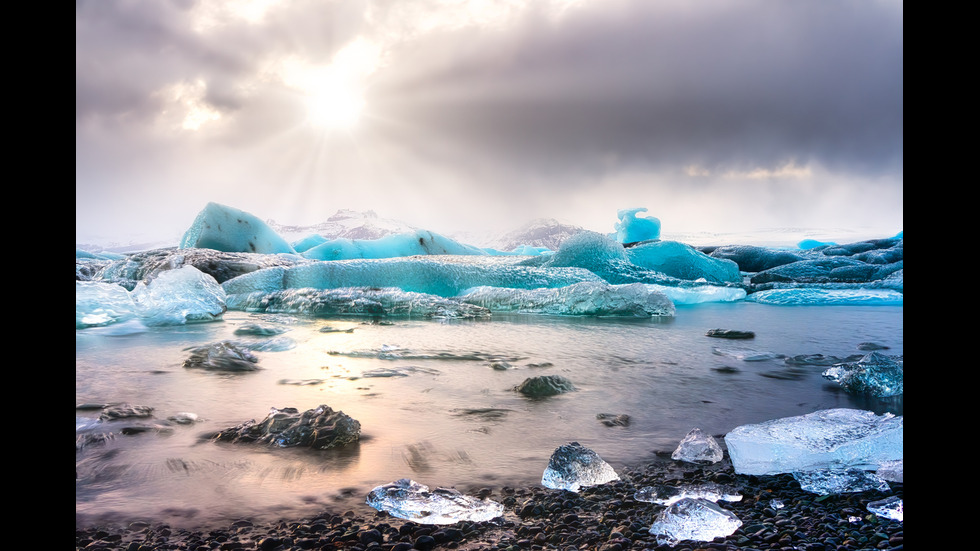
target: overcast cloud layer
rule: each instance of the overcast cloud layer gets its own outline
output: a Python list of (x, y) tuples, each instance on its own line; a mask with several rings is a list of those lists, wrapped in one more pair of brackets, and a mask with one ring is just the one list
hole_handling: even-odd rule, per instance
[[(512, 227), (534, 217), (554, 217), (600, 231), (612, 231), (618, 208), (647, 207), (667, 231), (739, 231), (765, 227), (872, 228), (885, 237), (903, 229), (903, 6), (901, 1), (774, 0), (706, 1), (613, 0), (483, 1), (396, 0), (371, 2), (313, 1), (80, 0), (76, 2), (76, 242), (119, 241), (149, 237), (177, 238), (209, 200), (284, 223), (309, 224), (324, 220), (338, 209), (367, 210), (440, 232)], [(329, 110), (333, 123), (312, 120), (318, 93), (331, 105), (361, 105), (358, 118)]]

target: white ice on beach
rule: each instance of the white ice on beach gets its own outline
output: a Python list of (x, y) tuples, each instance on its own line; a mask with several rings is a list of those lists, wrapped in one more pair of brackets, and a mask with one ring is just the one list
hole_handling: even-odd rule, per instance
[(904, 521), (903, 499), (896, 496), (892, 496), (887, 498), (868, 503), (867, 509), (878, 516), (900, 521)]
[(856, 468), (848, 468), (846, 469), (823, 469), (792, 473), (794, 477), (800, 484), (801, 489), (808, 492), (823, 495), (860, 492), (872, 490), (885, 491), (890, 491), (889, 484), (875, 473)]
[(743, 496), (733, 487), (710, 482), (695, 484), (676, 486), (645, 486), (635, 492), (634, 497), (637, 501), (649, 502), (664, 505), (670, 505), (684, 498), (696, 498), (716, 502), (720, 500), (733, 502), (741, 500)]

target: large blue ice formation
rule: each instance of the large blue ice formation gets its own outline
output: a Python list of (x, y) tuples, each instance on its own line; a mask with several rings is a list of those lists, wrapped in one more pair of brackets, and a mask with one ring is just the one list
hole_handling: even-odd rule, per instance
[(878, 415), (871, 411), (840, 408), (817, 411), (806, 415), (776, 419), (757, 424), (743, 425), (735, 428), (724, 437), (734, 469), (739, 474), (766, 475), (827, 469), (856, 468), (874, 471), (887, 462), (903, 459), (903, 417), (889, 413)]
[(208, 248), (226, 252), (247, 252), (267, 254), (284, 253), (295, 253), (293, 247), (264, 222), (255, 216), (244, 211), (216, 203), (210, 201), (197, 216), (180, 241), (179, 248)]
[(660, 272), (670, 276), (685, 280), (695, 280), (702, 279), (711, 283), (737, 283), (742, 280), (738, 264), (728, 259), (714, 258), (688, 245), (674, 241), (654, 241), (625, 249), (626, 255), (630, 262), (645, 269)]
[(804, 239), (797, 243), (798, 248), (803, 250), (836, 245), (836, 243), (832, 242), (823, 242), (818, 240), (812, 239)]
[(314, 233), (292, 243), (290, 244), (297, 253), (302, 253), (312, 248), (328, 241), (326, 238), (319, 234)]
[(326, 241), (304, 251), (301, 256), (315, 260), (338, 260), (391, 258), (421, 255), (488, 255), (487, 251), (477, 247), (463, 244), (439, 234), (423, 230), (413, 232), (389, 235), (375, 240), (367, 240), (339, 238)]
[(903, 293), (892, 289), (851, 288), (847, 289), (800, 287), (796, 288), (773, 289), (758, 291), (747, 296), (747, 301), (773, 305), (880, 305), (899, 306), (903, 305)]
[(276, 267), (263, 269), (228, 280), (222, 284), (229, 295), (273, 292), (288, 289), (310, 288), (317, 289), (331, 289), (347, 287), (395, 287), (408, 291), (447, 297), (456, 296), (466, 289), (479, 286), (508, 287), (526, 289), (545, 287), (560, 287), (584, 281), (603, 281), (589, 270), (578, 268), (547, 268), (515, 265), (509, 256), (458, 257), (439, 257), (438, 261), (426, 257), (381, 259), (347, 260), (301, 264), (288, 267)]
[(346, 287), (334, 289), (316, 289), (310, 288), (286, 289), (269, 293), (236, 294), (228, 296), (227, 305), (229, 309), (251, 312), (282, 313), (315, 316), (353, 315), (358, 316), (399, 316), (434, 319), (473, 319), (490, 317), (490, 309), (451, 298), (446, 298), (428, 294), (404, 291), (391, 287)]
[(558, 288), (520, 289), (509, 289), (483, 286), (467, 290), (459, 298), (466, 302), (482, 306), (496, 312), (542, 313), (564, 315), (655, 317), (672, 317), (675, 313), (675, 307), (667, 295), (648, 286), (638, 283), (623, 285), (611, 285), (604, 282), (582, 282)]
[(655, 217), (636, 218), (637, 212), (645, 212), (649, 209), (643, 208), (632, 208), (630, 209), (622, 209), (617, 212), (617, 216), (620, 220), (615, 224), (616, 234), (616, 239), (621, 243), (626, 244), (649, 240), (659, 239), (661, 230), (661, 223), (659, 219)]

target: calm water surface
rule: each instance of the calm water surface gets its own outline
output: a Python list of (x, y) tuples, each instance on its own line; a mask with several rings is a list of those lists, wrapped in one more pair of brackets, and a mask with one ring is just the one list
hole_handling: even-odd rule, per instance
[[(695, 426), (719, 437), (739, 425), (844, 406), (903, 415), (902, 398), (883, 400), (851, 396), (820, 376), (823, 367), (790, 367), (781, 359), (746, 361), (754, 353), (847, 355), (860, 354), (858, 343), (873, 342), (890, 347), (884, 354), (903, 355), (903, 308), (887, 306), (774, 306), (742, 302), (679, 307), (675, 318), (666, 321), (498, 315), (489, 321), (395, 320), (388, 326), (357, 318), (319, 319), (229, 311), (223, 322), (151, 329), (137, 334), (114, 336), (110, 327), (76, 330), (76, 403), (126, 403), (151, 406), (158, 422), (183, 411), (198, 415), (198, 423), (115, 438), (76, 452), (76, 524), (136, 518), (196, 526), (248, 517), (270, 520), (332, 509), (365, 508), (364, 497), (372, 487), (406, 477), (431, 486), (453, 486), (460, 489), (538, 484), (551, 452), (558, 446), (575, 440), (593, 449), (616, 469), (641, 463), (659, 451), (670, 451)], [(260, 420), (274, 407), (314, 408), (323, 403), (361, 422), (363, 441), (340, 450), (269, 449), (257, 446), (208, 442), (200, 437), (253, 419)], [(296, 345), (287, 350), (258, 352), (260, 371), (245, 373), (221, 373), (183, 368), (189, 348), (225, 340), (255, 341), (288, 338)], [(576, 392), (534, 401), (512, 390), (527, 377), (560, 374), (575, 383)], [(235, 328), (251, 323), (288, 328), (280, 337), (234, 336)], [(708, 338), (704, 332), (713, 328), (753, 330), (757, 338), (743, 341)], [(596, 420), (599, 413), (629, 414), (630, 425), (609, 427)], [(99, 412), (76, 410), (77, 425)], [(324, 326), (353, 332), (321, 332)]]

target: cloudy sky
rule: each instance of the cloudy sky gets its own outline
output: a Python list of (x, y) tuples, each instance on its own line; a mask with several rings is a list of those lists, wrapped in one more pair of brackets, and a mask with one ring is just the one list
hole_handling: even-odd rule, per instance
[(897, 0), (335, 0), (76, 0), (76, 243), (157, 237), (177, 239), (210, 200), (282, 223), (313, 224), (341, 209), (368, 210), (441, 233), (513, 227), (536, 217), (551, 217), (603, 232), (613, 231), (617, 209), (644, 207), (670, 231), (742, 231), (771, 227), (868, 228), (886, 238), (903, 229), (903, 2)]

